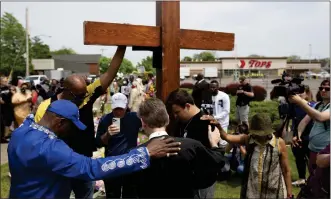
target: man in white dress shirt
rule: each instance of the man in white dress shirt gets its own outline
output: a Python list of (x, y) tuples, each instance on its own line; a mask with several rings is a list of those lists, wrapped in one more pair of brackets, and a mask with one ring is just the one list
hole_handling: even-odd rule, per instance
[(217, 119), (220, 124), (225, 131), (227, 132), (227, 131), (229, 124), (230, 104), (230, 99), (228, 95), (228, 94), (218, 90), (219, 89), (219, 85), (218, 81), (214, 80), (210, 82), (210, 89), (212, 96), (213, 115), (215, 119)]

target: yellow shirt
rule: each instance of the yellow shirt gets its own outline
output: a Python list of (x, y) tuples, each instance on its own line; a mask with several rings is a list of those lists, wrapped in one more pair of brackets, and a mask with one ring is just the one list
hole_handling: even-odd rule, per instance
[[(47, 109), (51, 102), (51, 98), (48, 99), (42, 102), (41, 103), (39, 106), (35, 115), (35, 122), (39, 122), (45, 113)], [(84, 100), (82, 104), (81, 104), (79, 108), (81, 108), (88, 102), (94, 91), (97, 87), (101, 86), (101, 84), (100, 79), (97, 79), (91, 84), (87, 86), (87, 96)]]

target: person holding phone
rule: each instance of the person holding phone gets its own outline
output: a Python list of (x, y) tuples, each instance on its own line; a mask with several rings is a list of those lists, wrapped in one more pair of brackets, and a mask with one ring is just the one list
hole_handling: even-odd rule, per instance
[[(105, 147), (105, 157), (112, 156), (121, 155), (127, 153), (131, 149), (137, 146), (138, 133), (141, 127), (141, 121), (138, 117), (136, 112), (127, 112), (128, 101), (127, 97), (121, 93), (115, 93), (111, 98), (112, 112), (108, 114), (101, 118), (97, 131), (96, 137), (96, 141), (97, 147)], [(105, 184), (106, 194), (107, 198), (131, 198), (135, 197), (134, 188), (128, 178), (124, 176), (122, 176), (117, 178), (107, 179), (104, 180)]]

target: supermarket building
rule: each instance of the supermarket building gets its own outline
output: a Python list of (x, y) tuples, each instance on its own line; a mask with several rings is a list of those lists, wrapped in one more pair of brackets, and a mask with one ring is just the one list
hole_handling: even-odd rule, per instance
[(233, 75), (236, 70), (240, 72), (240, 75), (255, 74), (257, 73), (269, 76), (279, 76), (285, 71), (290, 73), (294, 75), (303, 73), (308, 71), (312, 71), (317, 72), (321, 71), (321, 62), (314, 60), (302, 60), (295, 62), (287, 62), (287, 57), (264, 57), (260, 58), (246, 57), (236, 57), (238, 58), (230, 57), (222, 57), (217, 59), (217, 61), (207, 61), (205, 62), (201, 61), (185, 62), (181, 62), (180, 67), (186, 67), (190, 68), (190, 76), (203, 72), (204, 68), (209, 67), (216, 67), (218, 70), (218, 77), (228, 77)]

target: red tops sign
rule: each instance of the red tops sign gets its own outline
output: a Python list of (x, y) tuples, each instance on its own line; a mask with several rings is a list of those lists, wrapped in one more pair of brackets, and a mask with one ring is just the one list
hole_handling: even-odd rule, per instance
[[(259, 68), (265, 67), (266, 68), (270, 68), (271, 66), (272, 61), (261, 61), (253, 59), (249, 61), (248, 64), (248, 65), (251, 69), (252, 67)], [(246, 64), (245, 60), (240, 60), (239, 66), (240, 68), (244, 68), (246, 65)]]

